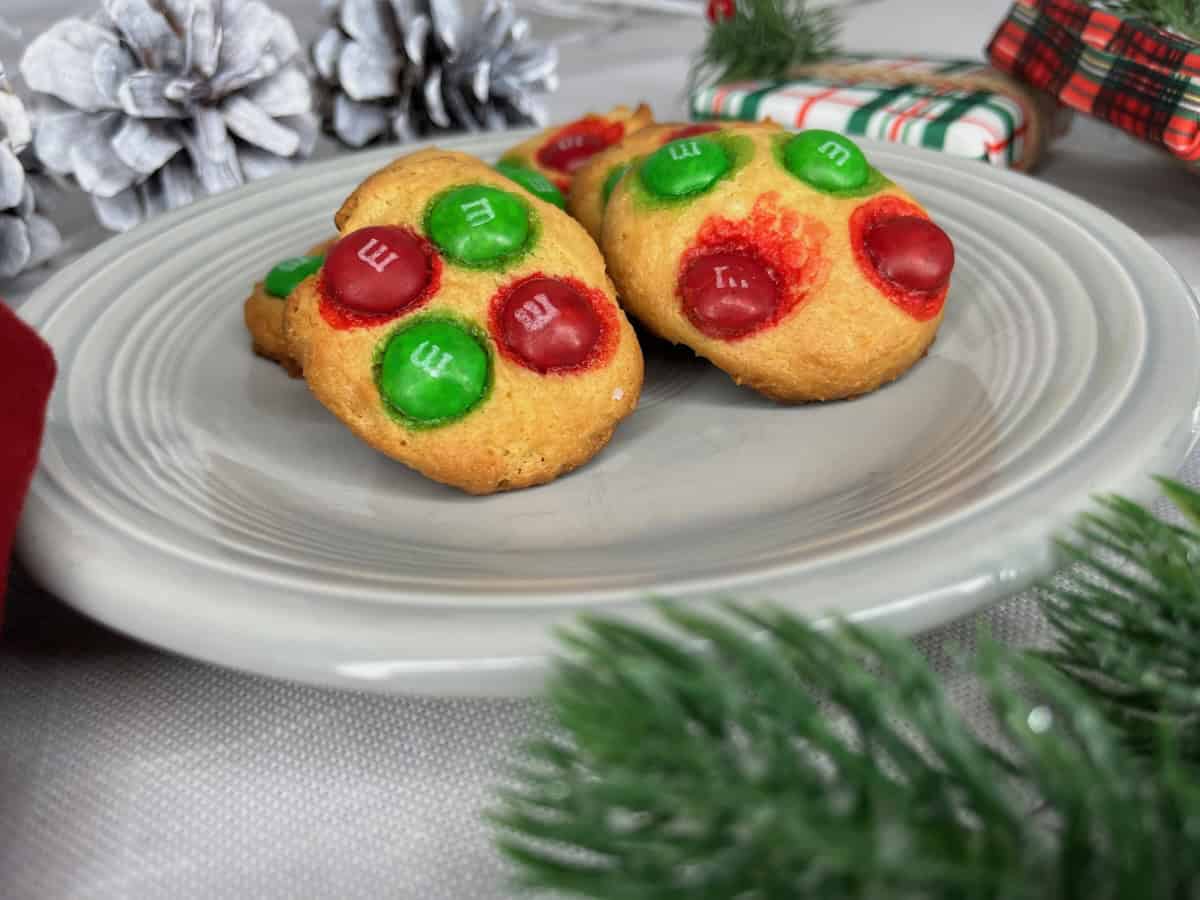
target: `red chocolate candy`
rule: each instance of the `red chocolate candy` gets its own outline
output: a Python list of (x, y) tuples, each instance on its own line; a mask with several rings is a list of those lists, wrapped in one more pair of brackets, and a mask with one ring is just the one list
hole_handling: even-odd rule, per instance
[(383, 315), (402, 311), (417, 300), (431, 280), (431, 248), (408, 229), (392, 226), (372, 226), (353, 232), (340, 239), (328, 253), (324, 266), (324, 284), (330, 298), (340, 305), (356, 312), (371, 315)]
[(939, 290), (947, 284), (955, 261), (953, 244), (942, 229), (927, 219), (915, 216), (900, 216), (881, 221), (869, 228), (863, 237), (864, 249), (877, 272), (885, 279), (909, 291), (931, 293)]
[(738, 252), (718, 252), (700, 256), (691, 262), (683, 273), (681, 288), (684, 310), (692, 324), (708, 336), (718, 338), (735, 338), (754, 330), (774, 315), (779, 303), (779, 290), (768, 269), (752, 256)]
[(560, 137), (546, 146), (539, 154), (539, 160), (549, 168), (568, 173), (574, 173), (592, 156), (605, 149), (607, 145), (600, 136), (588, 134), (574, 134)]
[(699, 123), (682, 127), (668, 134), (662, 141), (664, 145), (673, 141), (709, 133), (719, 130), (719, 126), (709, 123)]
[(592, 353), (600, 339), (602, 328), (601, 321), (589, 300), (568, 284), (556, 279), (535, 277), (517, 286), (504, 303), (499, 322), (504, 342), (509, 350), (530, 368), (543, 373), (549, 370), (571, 368), (584, 363)]
[(572, 175), (594, 155), (619, 141), (624, 133), (624, 124), (613, 123), (597, 118), (581, 120), (561, 130), (538, 150), (537, 159), (540, 164), (547, 168)]

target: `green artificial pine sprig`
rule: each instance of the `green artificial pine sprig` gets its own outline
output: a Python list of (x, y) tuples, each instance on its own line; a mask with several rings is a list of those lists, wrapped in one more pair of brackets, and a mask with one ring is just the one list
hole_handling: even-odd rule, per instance
[[(1182, 755), (1200, 764), (1200, 532), (1159, 519), (1141, 506), (1117, 497), (1101, 501), (1101, 512), (1085, 515), (1077, 527), (1078, 540), (1059, 544), (1068, 560), (1078, 564), (1074, 576), (1062, 585), (1046, 587), (1042, 607), (1058, 635), (1059, 643), (1045, 657), (1084, 685), (1109, 720), (1122, 731), (1135, 749), (1153, 745), (1165, 722), (1174, 730)], [(1162, 489), (1193, 526), (1200, 525), (1200, 494), (1176, 482), (1161, 480)]]
[(834, 7), (815, 6), (805, 0), (712, 0), (709, 5), (714, 20), (703, 46), (691, 69), (688, 81), (689, 93), (707, 85), (729, 81), (785, 78), (794, 66), (826, 59), (836, 53), (840, 19)]
[[(678, 605), (662, 605), (662, 627), (653, 630), (593, 617), (563, 635), (568, 654), (558, 662), (546, 693), (561, 732), (530, 743), (492, 815), (501, 846), (525, 887), (605, 900), (831, 898), (1200, 898), (1200, 783), (1195, 757), (1200, 660), (1195, 628), (1200, 615), (1200, 532), (1166, 523), (1135, 504), (1113, 499), (1080, 523), (1075, 540), (1062, 546), (1075, 565), (1067, 582), (1045, 590), (1043, 605), (1061, 640), (1051, 652), (1009, 650), (985, 638), (970, 666), (984, 687), (1002, 739), (994, 747), (976, 735), (947, 698), (937, 674), (908, 641), (852, 625), (819, 630), (787, 612), (727, 604), (704, 614)], [(1163, 482), (1167, 495), (1194, 521), (1200, 521), (1200, 494), (1174, 482)]]
[(1144, 21), (1161, 28), (1173, 30), (1200, 42), (1200, 0), (1108, 0), (1097, 5), (1124, 16)]

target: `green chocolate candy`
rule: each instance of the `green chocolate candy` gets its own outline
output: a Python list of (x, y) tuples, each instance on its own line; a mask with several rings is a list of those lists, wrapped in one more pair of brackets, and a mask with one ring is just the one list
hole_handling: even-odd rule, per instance
[(324, 261), (324, 256), (305, 256), (287, 259), (276, 265), (266, 277), (264, 286), (267, 293), (278, 298), (285, 298), (307, 277), (320, 269)]
[(721, 178), (730, 168), (730, 161), (724, 149), (713, 140), (694, 137), (674, 141), (665, 145), (648, 157), (640, 169), (641, 180), (651, 194), (661, 197), (680, 197), (698, 194), (707, 190)]
[(531, 226), (528, 207), (514, 194), (490, 186), (469, 185), (450, 190), (435, 201), (427, 216), (426, 229), (435, 244), (451, 259), (469, 266), (483, 266), (503, 260), (520, 252), (530, 238)]
[(620, 180), (630, 168), (630, 163), (626, 162), (614, 166), (608, 173), (604, 181), (602, 188), (603, 203), (606, 205)]
[(823, 130), (811, 130), (802, 132), (789, 140), (784, 148), (783, 155), (784, 164), (788, 171), (819, 190), (834, 192), (853, 190), (865, 184), (870, 174), (870, 168), (864, 155), (854, 142), (835, 132)]
[(560, 191), (550, 180), (540, 173), (530, 168), (509, 163), (502, 162), (496, 165), (496, 170), (540, 199), (561, 208), (565, 208), (565, 201)]
[(378, 371), (378, 387), (386, 403), (404, 417), (418, 424), (430, 425), (458, 418), (473, 408), (487, 392), (490, 366), (489, 354), (478, 338), (459, 323), (443, 319), (425, 319), (392, 334), (383, 350)]

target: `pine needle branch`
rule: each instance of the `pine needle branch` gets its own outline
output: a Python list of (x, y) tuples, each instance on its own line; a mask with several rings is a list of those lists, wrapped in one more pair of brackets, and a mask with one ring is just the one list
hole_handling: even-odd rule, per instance
[(1196, 40), (1200, 40), (1200, 0), (1108, 0), (1096, 4), (1121, 15), (1140, 20), (1161, 28), (1174, 31)]
[(794, 66), (826, 59), (838, 51), (837, 39), (840, 28), (840, 18), (835, 7), (815, 6), (807, 0), (737, 0), (732, 16), (713, 24), (687, 79), (689, 93), (703, 86), (730, 81), (784, 78)]
[[(652, 630), (604, 618), (585, 619), (563, 637), (570, 654), (559, 661), (547, 695), (561, 731), (529, 743), (490, 817), (524, 887), (608, 900), (838, 898), (1187, 898), (1200, 896), (1200, 780), (1197, 776), (1197, 708), (1200, 704), (1200, 532), (1159, 520), (1142, 507), (1113, 497), (1082, 520), (1063, 552), (1077, 564), (1069, 579), (1046, 588), (1042, 603), (1061, 641), (1048, 653), (1013, 650), (984, 639), (971, 667), (985, 690), (1003, 740), (998, 748), (980, 739), (952, 705), (927, 661), (905, 640), (846, 624), (824, 632), (783, 611), (726, 604), (715, 613), (663, 604), (661, 628)], [(1162, 488), (1193, 524), (1200, 521), (1200, 493), (1166, 480)]]
[[(1068, 581), (1045, 587), (1041, 604), (1060, 641), (1045, 657), (1087, 688), (1091, 698), (1136, 750), (1156, 744), (1164, 721), (1173, 729), (1182, 756), (1200, 763), (1200, 533), (1159, 519), (1142, 507), (1117, 497), (1100, 500), (1102, 513), (1084, 518), (1074, 540), (1061, 543), (1065, 558), (1076, 565)], [(1177, 482), (1162, 480), (1163, 491), (1193, 523), (1200, 518), (1200, 494)]]

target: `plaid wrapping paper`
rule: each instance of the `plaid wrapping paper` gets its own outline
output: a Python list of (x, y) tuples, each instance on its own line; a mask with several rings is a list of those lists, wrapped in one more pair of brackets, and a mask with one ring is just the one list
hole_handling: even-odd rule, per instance
[(1077, 110), (1101, 118), (1139, 138), (1162, 145), (1178, 158), (1191, 162), (1200, 159), (1200, 45), (1184, 37), (1070, 0), (1018, 0), (989, 43), (987, 52), (993, 65)]
[[(788, 127), (821, 129), (941, 150), (952, 155), (982, 160), (1001, 167), (1013, 167), (1023, 158), (1030, 116), (1022, 105), (998, 92), (930, 83), (939, 80), (961, 82), (985, 75), (989, 68), (975, 60), (938, 60), (908, 57), (854, 57), (831, 60), (815, 73), (790, 80), (729, 83), (699, 90), (692, 96), (692, 116), (698, 119), (716, 118), (750, 120), (772, 119)], [(848, 78), (830, 77), (836, 70), (887, 73), (887, 77)]]

